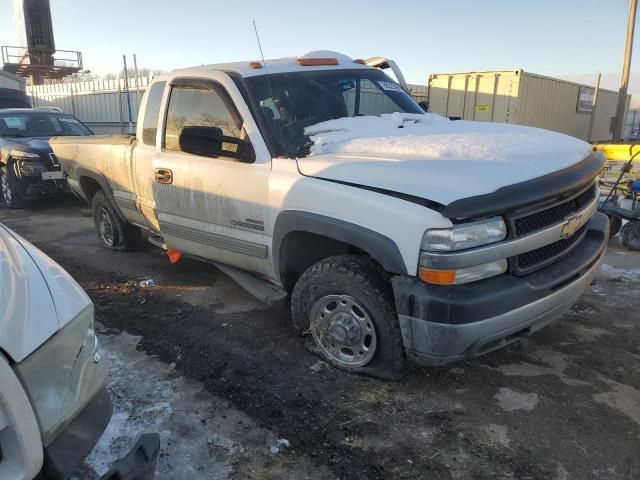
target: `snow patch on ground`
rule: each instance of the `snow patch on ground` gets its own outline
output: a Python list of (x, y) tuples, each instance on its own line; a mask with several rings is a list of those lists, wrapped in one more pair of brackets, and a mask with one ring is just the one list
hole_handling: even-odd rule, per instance
[(552, 155), (556, 170), (572, 164), (590, 154), (591, 146), (581, 140), (562, 134), (541, 129), (516, 125), (466, 121), (451, 121), (437, 114), (408, 114), (395, 113), (376, 116), (346, 117), (319, 123), (306, 128), (304, 133), (312, 139), (311, 155), (316, 155), (328, 153), (361, 154), (372, 154), (385, 157), (427, 159), (456, 159), (498, 161), (507, 162), (516, 156), (531, 155), (541, 162)]
[(617, 268), (607, 264), (603, 264), (600, 271), (599, 278), (611, 280), (623, 280), (635, 282), (640, 282), (640, 268)]
[(124, 456), (142, 433), (160, 433), (161, 445), (155, 479), (226, 479), (232, 474), (234, 462), (249, 456), (258, 463), (272, 455), (273, 447), (277, 445), (277, 451), (288, 447), (288, 441), (279, 438), (265, 430), (257, 428), (252, 420), (229, 406), (225, 401), (205, 393), (200, 384), (178, 376), (173, 365), (169, 366), (135, 349), (141, 338), (124, 333), (117, 335), (100, 335), (101, 342), (108, 354), (110, 376), (107, 385), (113, 404), (113, 416), (101, 439), (86, 461), (85, 471), (77, 480), (103, 475), (113, 463)]
[(495, 396), (495, 398), (502, 409), (508, 412), (513, 412), (518, 410), (531, 411), (536, 407), (539, 401), (539, 396), (535, 393), (526, 393), (518, 392), (509, 388), (500, 388), (499, 392)]

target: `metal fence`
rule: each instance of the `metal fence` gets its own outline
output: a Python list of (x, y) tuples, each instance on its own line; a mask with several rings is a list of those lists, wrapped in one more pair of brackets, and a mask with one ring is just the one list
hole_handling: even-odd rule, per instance
[(151, 81), (150, 77), (128, 78), (128, 94), (124, 78), (113, 80), (106, 80), (71, 83), (59, 83), (34, 86), (27, 86), (26, 93), (31, 96), (35, 107), (57, 107), (66, 112), (74, 115), (86, 124), (97, 134), (107, 134), (130, 133), (135, 132), (137, 113), (145, 90)]

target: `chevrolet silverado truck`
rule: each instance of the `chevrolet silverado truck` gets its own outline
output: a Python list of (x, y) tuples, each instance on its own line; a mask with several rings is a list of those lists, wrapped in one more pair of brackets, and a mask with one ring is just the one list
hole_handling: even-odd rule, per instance
[(60, 166), (48, 143), (49, 138), (53, 136), (70, 135), (76, 136), (93, 135), (92, 131), (73, 116), (59, 111), (35, 109), (17, 108), (0, 110), (0, 176), (1, 200), (7, 208), (14, 209), (25, 207), (32, 200), (49, 197), (68, 191), (68, 184), (60, 169)]
[(528, 127), (450, 120), (426, 112), (395, 82), (378, 69), (338, 53), (321, 51), (293, 58), (212, 65), (178, 70), (155, 78), (144, 94), (135, 136), (59, 137), (50, 141), (74, 192), (91, 204), (99, 239), (108, 249), (134, 249), (141, 235), (162, 248), (227, 267), (272, 286), (290, 299), (293, 325), (310, 348), (337, 368), (387, 378), (400, 375), (408, 361), (435, 366), (484, 354), (531, 334), (567, 311), (597, 275), (607, 245), (608, 219), (595, 211), (598, 194), (596, 180), (605, 160), (586, 143), (561, 134)]

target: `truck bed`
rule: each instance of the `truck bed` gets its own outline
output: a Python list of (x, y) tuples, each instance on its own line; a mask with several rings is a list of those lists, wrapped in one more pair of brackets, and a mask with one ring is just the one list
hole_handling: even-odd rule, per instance
[(78, 180), (80, 172), (91, 172), (93, 177), (99, 176), (107, 182), (113, 191), (134, 191), (132, 183), (131, 168), (132, 153), (137, 141), (135, 135), (99, 135), (97, 136), (77, 136), (53, 137), (49, 142), (56, 156), (68, 178), (71, 189), (81, 196), (86, 197)]

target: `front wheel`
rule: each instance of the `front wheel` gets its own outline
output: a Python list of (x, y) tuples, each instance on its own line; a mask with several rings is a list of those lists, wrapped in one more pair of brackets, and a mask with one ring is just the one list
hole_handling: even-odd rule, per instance
[(405, 371), (406, 359), (400, 329), (388, 276), (384, 270), (368, 258), (354, 255), (340, 255), (325, 259), (310, 267), (300, 278), (294, 288), (291, 301), (294, 326), (304, 338), (307, 345), (315, 353), (337, 368), (351, 372), (382, 378), (400, 378)]
[(95, 226), (101, 243), (106, 247), (113, 250), (124, 251), (134, 250), (140, 238), (140, 230), (136, 227), (122, 220), (109, 200), (103, 192), (99, 191), (93, 196), (92, 203), (92, 207)]
[(0, 168), (0, 184), (2, 200), (6, 207), (10, 209), (17, 209), (25, 207), (25, 202), (18, 196), (15, 181), (11, 176), (6, 165)]

